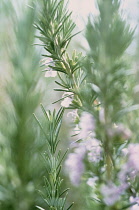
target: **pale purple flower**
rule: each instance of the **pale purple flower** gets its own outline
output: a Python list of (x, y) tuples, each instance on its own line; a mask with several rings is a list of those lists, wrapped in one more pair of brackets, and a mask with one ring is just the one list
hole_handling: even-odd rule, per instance
[(101, 148), (100, 147), (98, 148), (93, 151), (88, 152), (88, 158), (89, 162), (93, 162), (96, 163), (100, 162), (100, 161), (102, 158), (100, 154), (101, 152)]
[(79, 118), (77, 111), (79, 110), (76, 109), (70, 112), (68, 112), (67, 117), (71, 117), (74, 123), (74, 121), (75, 121), (78, 116)]
[(95, 120), (93, 116), (89, 113), (87, 112), (83, 112), (81, 116), (79, 125), (81, 129), (81, 131), (79, 135), (79, 138), (84, 139), (82, 138), (87, 138), (90, 133), (94, 133), (95, 125)]
[(57, 72), (51, 69), (47, 71), (46, 70), (45, 77), (56, 77), (57, 76)]
[[(81, 149), (82, 147), (83, 149), (85, 154), (86, 152), (87, 156), (87, 157), (89, 161), (89, 162), (98, 163), (101, 159), (102, 161), (102, 150), (101, 143), (98, 139), (94, 138), (91, 134), (88, 137), (88, 139), (83, 141), (82, 142), (77, 144), (77, 149), (76, 147), (75, 151), (78, 150), (78, 147), (80, 151)], [(78, 130), (77, 131), (78, 133)]]
[(42, 66), (46, 66), (47, 67), (43, 70), (45, 71), (46, 69), (45, 77), (56, 77), (57, 75), (57, 71), (54, 71), (51, 67), (50, 69), (49, 65), (54, 66), (55, 66), (55, 64), (52, 58), (47, 57), (41, 60), (42, 64)]
[[(66, 171), (68, 172), (69, 176), (70, 179), (73, 185), (79, 185), (82, 174), (84, 171), (84, 165), (83, 160), (87, 152), (89, 161), (96, 163), (100, 161), (102, 157), (101, 155), (102, 151), (102, 149), (100, 145), (100, 141), (94, 138), (90, 135), (90, 137), (86, 140), (82, 142), (78, 143), (75, 143), (74, 153), (70, 153), (68, 156), (67, 160), (65, 161)], [(97, 179), (95, 178), (91, 178), (95, 181)], [(87, 181), (89, 181), (89, 183), (91, 183), (91, 179)]]
[(131, 208), (130, 206), (130, 210), (139, 210), (139, 205), (137, 204), (133, 205)]
[(119, 189), (116, 185), (112, 184), (108, 185), (110, 186), (104, 185), (101, 187), (101, 192), (103, 196), (103, 199), (106, 205), (111, 206), (115, 204), (120, 198)]
[(139, 210), (139, 197), (135, 197), (131, 196), (130, 198), (130, 202), (131, 204), (135, 202), (138, 203), (130, 207), (130, 210)]
[(121, 195), (122, 195), (127, 188), (129, 186), (125, 183), (124, 182), (121, 186), (117, 186), (113, 183), (109, 183), (108, 185), (103, 185), (101, 188), (101, 192), (103, 196), (103, 199), (106, 205), (111, 206), (112, 206), (119, 200), (120, 200)]
[(101, 142), (97, 139), (90, 135), (88, 139), (84, 141), (84, 143), (86, 147), (86, 148), (88, 151), (92, 151), (92, 149), (94, 149), (98, 147), (99, 147)]
[(75, 153), (70, 153), (67, 158), (65, 162), (65, 167), (71, 181), (73, 185), (78, 186), (80, 184), (80, 180), (82, 175), (84, 171), (84, 165), (83, 160), (85, 152), (85, 149), (82, 147), (78, 147), (80, 148), (76, 148)]
[(41, 60), (42, 65), (40, 66), (46, 66), (52, 63), (53, 66), (53, 59), (49, 57), (46, 57)]
[(139, 172), (139, 144), (137, 143), (135, 144), (129, 144), (128, 149), (128, 153), (129, 151), (128, 156), (128, 166), (131, 167), (138, 172)]
[(130, 203), (134, 203), (135, 201), (139, 206), (139, 197), (135, 197), (131, 196), (130, 199)]
[(73, 93), (69, 92), (65, 92), (62, 96), (62, 98), (64, 98), (62, 102), (61, 101), (61, 106), (68, 108), (72, 103), (73, 99)]
[(120, 180), (122, 181), (126, 181), (128, 177), (129, 178), (133, 180), (138, 175), (139, 171), (139, 145), (138, 143), (134, 144), (132, 143), (131, 145), (130, 143), (126, 151), (127, 157), (127, 162), (122, 166), (121, 170), (118, 175)]
[(88, 155), (88, 160), (91, 162), (98, 163), (101, 159), (102, 161), (102, 151), (101, 142), (95, 138), (91, 138), (87, 139), (84, 143), (85, 144)]
[(122, 166), (121, 170), (118, 175), (120, 181), (123, 182), (127, 182), (128, 177), (129, 178), (132, 179), (132, 180), (136, 178), (137, 172), (137, 171), (133, 169), (131, 165), (127, 162), (127, 163)]
[(131, 164), (129, 164), (128, 162), (122, 166), (121, 170), (118, 175), (120, 181), (123, 182), (127, 182), (127, 181), (130, 177), (131, 180), (135, 179), (138, 173), (137, 172), (134, 168), (132, 168)]
[(96, 182), (98, 179), (98, 177), (96, 176), (92, 177), (94, 178), (89, 178), (87, 181), (87, 185), (88, 185), (93, 188), (96, 186)]

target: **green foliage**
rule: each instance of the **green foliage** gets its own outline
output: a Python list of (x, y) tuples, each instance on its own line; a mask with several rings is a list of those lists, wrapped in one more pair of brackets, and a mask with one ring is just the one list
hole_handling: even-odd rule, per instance
[(86, 36), (88, 43), (90, 47), (90, 51), (85, 65), (85, 69), (87, 73), (87, 77), (92, 84), (92, 88), (96, 93), (100, 102), (104, 117), (103, 119), (97, 117), (98, 127), (98, 133), (101, 128), (101, 135), (98, 136), (102, 141), (105, 152), (105, 159), (107, 166), (107, 174), (109, 178), (111, 177), (113, 161), (113, 153), (115, 142), (118, 140), (113, 139), (109, 136), (108, 131), (110, 128), (112, 131), (113, 123), (119, 122), (119, 117), (118, 113), (123, 107), (124, 102), (123, 99), (123, 93), (125, 92), (126, 84), (126, 80), (128, 75), (127, 66), (125, 62), (124, 55), (125, 51), (131, 42), (133, 37), (133, 32), (129, 26), (123, 18), (119, 10), (120, 4), (121, 3), (117, 0), (112, 1), (108, 0), (105, 1), (101, 0), (98, 3), (99, 12), (99, 16), (94, 19), (90, 16), (86, 29)]
[[(82, 82), (85, 75), (84, 74), (81, 70), (81, 61), (83, 58), (82, 54), (75, 51), (73, 53), (71, 59), (69, 56), (66, 52), (68, 46), (71, 40), (76, 34), (72, 35), (75, 25), (72, 20), (71, 17), (71, 13), (68, 11), (66, 6), (63, 0), (55, 0), (57, 1), (49, 0), (50, 1), (43, 0), (43, 5), (41, 9), (39, 17), (38, 24), (35, 25), (36, 27), (40, 32), (40, 36), (36, 36), (42, 41), (45, 51), (46, 50), (47, 54), (43, 55), (44, 56), (48, 58), (52, 58), (53, 60), (54, 65), (48, 65), (51, 69), (57, 71), (59, 76), (60, 82), (56, 81), (56, 83), (62, 87), (62, 89), (55, 89), (58, 91), (62, 91), (71, 92), (76, 95), (74, 95), (75, 103), (73, 107), (81, 106), (80, 105), (80, 101), (78, 93), (78, 89)], [(77, 74), (80, 74), (80, 78), (77, 79)], [(64, 74), (59, 74), (62, 73)]]
[(42, 3), (42, 8), (40, 14), (39, 20), (39, 24), (36, 25), (36, 28), (40, 31), (41, 35), (37, 37), (44, 43), (44, 47), (46, 51), (47, 51), (52, 55), (50, 55), (54, 60), (57, 59), (61, 59), (61, 56), (64, 54), (67, 47), (72, 37), (71, 33), (75, 27), (75, 25), (71, 19), (71, 13), (68, 12), (64, 4), (64, 0), (55, 0), (57, 1), (52, 0), (46, 1), (48, 0), (43, 0)]
[[(62, 107), (57, 114), (56, 114), (55, 110), (52, 114), (50, 111), (45, 111), (45, 110), (42, 104), (41, 107), (44, 114), (45, 119), (46, 123), (44, 129), (35, 115), (35, 117), (39, 125), (45, 136), (46, 141), (47, 149), (43, 155), (45, 160), (46, 166), (46, 177), (44, 178), (45, 184), (45, 192), (41, 193), (47, 206), (46, 207), (50, 209), (57, 210), (68, 210), (72, 207), (73, 203), (68, 207), (66, 207), (66, 202), (67, 192), (69, 189), (62, 190), (61, 185), (63, 181), (60, 177), (61, 168), (62, 166), (61, 165), (65, 156), (67, 152), (67, 151), (62, 155), (60, 150), (57, 149), (59, 142), (58, 137), (59, 131), (61, 127), (62, 118), (64, 111)], [(43, 208), (37, 206), (39, 210)]]
[[(92, 83), (92, 89), (96, 92), (97, 98), (100, 104), (100, 108), (96, 111), (96, 110), (93, 111), (97, 121), (96, 130), (97, 138), (101, 140), (103, 145), (104, 151), (104, 159), (106, 166), (106, 174), (105, 180), (112, 180), (116, 182), (114, 175), (116, 173), (116, 169), (115, 152), (117, 152), (120, 145), (126, 142), (124, 138), (123, 140), (122, 134), (114, 134), (112, 137), (109, 133), (109, 131), (114, 132), (113, 123), (120, 123), (122, 116), (123, 108), (127, 107), (127, 103), (124, 100), (124, 95), (126, 91), (127, 81), (129, 77), (129, 73), (127, 63), (124, 57), (125, 55), (125, 51), (130, 44), (133, 38), (134, 31), (131, 30), (130, 27), (122, 17), (119, 10), (120, 6), (120, 2), (117, 0), (112, 1), (106, 0), (107, 1), (99, 0), (98, 3), (99, 12), (99, 16), (93, 19), (90, 15), (88, 22), (86, 29), (86, 38), (90, 47), (90, 52), (88, 53), (88, 57), (85, 64), (85, 71), (87, 72), (87, 76), (88, 82)], [(104, 113), (102, 117), (100, 113)]]
[[(99, 17), (94, 18), (90, 15), (86, 29), (86, 38), (88, 42), (90, 49), (85, 63), (84, 68), (87, 74), (86, 78), (89, 83), (91, 83), (93, 91), (96, 93), (99, 105), (98, 109), (92, 109), (93, 114), (96, 120), (96, 128), (95, 130), (97, 139), (101, 140), (104, 151), (104, 166), (106, 167), (106, 171), (103, 175), (99, 177), (101, 185), (104, 182), (108, 183), (109, 182), (118, 183), (118, 178), (117, 174), (118, 170), (118, 160), (120, 148), (124, 148), (127, 143), (126, 139), (131, 137), (127, 137), (123, 138), (123, 135), (121, 131), (118, 133), (114, 127), (116, 124), (121, 123), (123, 119), (124, 111), (133, 108), (129, 106), (125, 98), (126, 93), (128, 86), (129, 77), (131, 73), (128, 70), (127, 60), (125, 58), (126, 50), (132, 41), (134, 32), (123, 18), (120, 12), (120, 1), (116, 0), (113, 1), (109, 0), (104, 1), (102, 0), (98, 1)], [(111, 207), (104, 206), (105, 209), (119, 209), (120, 204), (116, 204)], [(101, 195), (98, 192), (98, 194), (102, 200)]]
[(107, 108), (107, 113), (115, 120), (117, 112), (122, 108), (122, 97), (123, 89), (125, 89), (125, 85), (129, 72), (127, 71), (127, 67), (123, 55), (125, 51), (131, 42), (132, 41), (133, 33), (129, 26), (126, 22), (121, 16), (119, 11), (120, 3), (118, 0), (110, 1), (112, 0), (101, 1), (103, 0), (99, 1), (98, 0), (99, 16), (93, 20), (92, 16), (90, 16), (87, 26), (86, 31), (86, 36), (89, 46), (90, 46), (89, 61), (87, 59), (86, 70), (90, 78), (89, 81), (92, 80), (94, 84), (98, 87), (99, 93), (99, 99)]
[(36, 110), (41, 99), (41, 93), (38, 87), (39, 77), (38, 64), (39, 66), (40, 55), (36, 51), (32, 45), (34, 41), (34, 37), (35, 31), (33, 25), (35, 19), (36, 9), (25, 8), (23, 17), (18, 17), (14, 16), (14, 34), (11, 32), (11, 37), (12, 42), (10, 47), (7, 47), (10, 63), (11, 75), (6, 85), (6, 103), (1, 105), (0, 134), (1, 135), (0, 146), (1, 151), (0, 158), (0, 164), (2, 168), (1, 172), (0, 189), (0, 209), (11, 209), (29, 210), (34, 209), (35, 203), (37, 196), (35, 187), (38, 183), (38, 178), (43, 165), (40, 165), (37, 169), (35, 164), (39, 162), (39, 156), (37, 153), (36, 141), (39, 134), (35, 125), (32, 113)]
[[(58, 71), (59, 81), (55, 81), (61, 88), (56, 91), (65, 91), (65, 94), (61, 100), (65, 100), (65, 98), (69, 98), (70, 102), (68, 107), (66, 108), (79, 109), (78, 113), (84, 111), (89, 112), (95, 120), (95, 126), (94, 131), (89, 131), (95, 133), (95, 138), (100, 140), (101, 144), (103, 157), (99, 163), (95, 165), (88, 164), (89, 170), (93, 175), (98, 177), (97, 185), (98, 189), (92, 189), (91, 198), (96, 192), (99, 202), (96, 206), (95, 202), (89, 202), (89, 208), (95, 208), (99, 209), (103, 208), (108, 209), (118, 209), (121, 204), (117, 203), (111, 207), (108, 207), (104, 201), (101, 191), (101, 186), (105, 183), (109, 183), (120, 184), (117, 176), (119, 169), (118, 163), (121, 150), (127, 143), (126, 139), (131, 136), (125, 137), (124, 129), (114, 125), (122, 122), (122, 113), (124, 114), (123, 108), (129, 109), (133, 109), (134, 107), (129, 108), (125, 100), (127, 81), (126, 81), (129, 76), (128, 66), (125, 58), (126, 50), (132, 41), (134, 31), (132, 31), (120, 13), (120, 1), (116, 0), (98, 0), (99, 15), (95, 18), (89, 17), (88, 23), (86, 29), (86, 38), (90, 47), (89, 51), (85, 59), (80, 53), (74, 52), (71, 58), (65, 53), (72, 37), (74, 27), (69, 27), (66, 21), (70, 20), (70, 13), (66, 12), (61, 13), (64, 7), (64, 1), (55, 1), (56, 5), (52, 0), (44, 1), (43, 9), (39, 18), (38, 25), (35, 27), (40, 31), (40, 35), (38, 37), (42, 42), (47, 54), (43, 56), (52, 58), (53, 65), (48, 65), (51, 70)], [(64, 39), (66, 36), (65, 30), (69, 33), (69, 39)], [(90, 136), (87, 137), (93, 142), (94, 138)], [(105, 173), (100, 174), (102, 168)], [(77, 126), (81, 126), (78, 122)], [(123, 205), (127, 204), (125, 201)]]

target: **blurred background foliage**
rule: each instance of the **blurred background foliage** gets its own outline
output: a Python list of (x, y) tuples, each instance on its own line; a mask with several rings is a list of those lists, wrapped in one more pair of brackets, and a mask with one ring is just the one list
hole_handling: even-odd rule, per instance
[[(32, 9), (26, 5), (31, 5), (31, 0), (22, 0), (18, 1), (14, 0), (0, 0), (0, 26), (1, 30), (0, 35), (0, 209), (5, 210), (31, 210), (35, 209), (35, 205), (41, 205), (42, 200), (37, 190), (43, 188), (43, 177), (45, 174), (45, 164), (42, 160), (41, 154), (45, 151), (45, 143), (32, 114), (34, 112), (38, 112), (41, 119), (39, 104), (43, 101), (44, 106), (48, 109), (57, 108), (59, 104), (52, 105), (50, 104), (60, 97), (53, 91), (54, 83), (54, 79), (48, 78), (44, 81), (43, 74), (40, 70), (40, 65), (39, 61), (41, 61), (40, 50), (32, 44), (39, 41), (34, 39), (36, 31), (33, 26), (36, 16), (37, 9)], [(129, 103), (129, 105), (138, 104), (139, 102), (139, 69), (138, 65), (139, 45), (138, 31), (136, 29), (135, 42), (127, 53), (127, 58), (129, 62), (129, 69), (133, 70), (130, 76), (129, 85), (127, 89), (128, 93), (128, 98), (126, 99)], [(83, 184), (77, 188), (72, 186), (68, 179), (63, 172), (63, 176), (65, 179), (65, 186), (72, 188), (70, 192), (69, 203), (73, 201), (75, 202), (74, 209), (79, 210), (90, 209), (85, 205), (87, 197), (84, 196), (90, 193), (87, 192), (86, 185)], [(132, 106), (135, 111), (127, 114), (123, 121), (128, 124), (134, 134), (134, 140), (136, 140), (139, 135), (138, 126), (139, 128), (139, 116), (138, 107)], [(60, 137), (62, 140), (61, 148), (66, 148), (69, 144), (68, 140), (72, 141), (68, 131), (70, 124), (69, 118), (65, 116)], [(79, 39), (75, 37), (75, 40), (69, 48), (69, 53), (76, 47), (77, 50), (80, 45)], [(83, 35), (79, 35), (82, 41), (84, 41)]]
[(6, 75), (1, 77), (1, 86), (0, 125), (0, 209), (21, 209), (25, 210), (34, 209), (38, 194), (36, 189), (40, 188), (42, 178), (44, 169), (44, 165), (40, 159), (40, 154), (44, 148), (37, 126), (33, 117), (32, 113), (36, 112), (42, 97), (42, 89), (40, 78), (39, 64), (40, 58), (40, 53), (33, 47), (35, 30), (34, 29), (33, 24), (35, 20), (36, 10), (28, 7), (20, 2), (18, 8), (15, 7), (15, 2), (10, 1), (10, 2), (3, 1), (1, 9), (3, 12), (1, 13), (2, 25), (3, 30), (0, 36), (2, 48), (2, 60), (1, 75), (5, 74)]

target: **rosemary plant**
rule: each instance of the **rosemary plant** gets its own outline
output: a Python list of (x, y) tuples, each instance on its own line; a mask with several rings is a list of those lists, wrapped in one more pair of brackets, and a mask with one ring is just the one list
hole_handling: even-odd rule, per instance
[[(56, 71), (59, 79), (55, 82), (61, 87), (54, 90), (59, 91), (64, 91), (61, 104), (64, 108), (74, 109), (72, 113), (76, 130), (77, 141), (74, 144), (73, 152), (69, 154), (65, 164), (69, 171), (69, 176), (73, 185), (79, 186), (82, 180), (88, 189), (87, 209), (94, 209), (99, 210), (103, 209), (110, 210), (128, 209), (137, 206), (139, 201), (139, 197), (137, 189), (137, 184), (139, 168), (136, 161), (139, 156), (139, 144), (129, 143), (129, 139), (132, 143), (132, 133), (129, 129), (128, 124), (124, 123), (124, 114), (131, 110), (126, 99), (128, 82), (130, 73), (125, 57), (127, 48), (132, 41), (134, 32), (123, 18), (120, 8), (120, 1), (116, 0), (97, 0), (98, 5), (99, 15), (95, 18), (90, 15), (86, 28), (86, 34), (85, 36), (90, 48), (85, 57), (80, 53), (74, 51), (71, 57), (67, 54), (67, 48), (73, 36), (75, 25), (71, 19), (71, 14), (67, 11), (64, 0), (42, 0), (41, 10), (38, 23), (34, 26), (41, 32), (38, 38), (42, 41), (42, 45), (46, 51), (44, 62), (46, 74), (46, 77), (56, 75)], [(51, 188), (48, 183), (49, 179), (46, 179), (46, 185), (48, 190), (46, 201), (50, 209), (51, 207), (49, 199), (52, 197)], [(51, 162), (49, 156), (47, 162)], [(131, 179), (133, 174), (134, 180)], [(53, 148), (55, 144), (53, 140)], [(56, 209), (60, 209), (52, 205)]]
[[(69, 88), (74, 86), (74, 82), (71, 82), (72, 75), (75, 70), (79, 68), (79, 64), (77, 62), (81, 56), (79, 54), (78, 58), (74, 52), (73, 59), (73, 64), (68, 55), (65, 55), (68, 45), (70, 41), (73, 36), (71, 33), (75, 27), (75, 25), (71, 18), (71, 14), (67, 10), (64, 1), (56, 1), (52, 0), (48, 1), (42, 1), (41, 9), (38, 22), (35, 26), (40, 32), (40, 36), (36, 36), (43, 42), (44, 49), (46, 50), (47, 54), (43, 55), (45, 58), (43, 64), (47, 65), (46, 74), (51, 71), (52, 77), (55, 71), (64, 72), (67, 83), (64, 82), (62, 78), (59, 73), (60, 82), (55, 82), (65, 88), (65, 86)], [(47, 121), (46, 125), (48, 125), (47, 130), (47, 134), (44, 128), (40, 125), (45, 134), (47, 142), (48, 148), (45, 155), (47, 167), (47, 177), (45, 178), (46, 188), (46, 195), (43, 196), (48, 208), (58, 210), (67, 210), (71, 208), (73, 204), (68, 207), (65, 203), (68, 189), (61, 191), (61, 185), (62, 181), (59, 175), (61, 168), (61, 163), (63, 159), (67, 152), (61, 157), (61, 152), (57, 152), (58, 143), (58, 135), (61, 123), (63, 113), (64, 109), (60, 109), (57, 115), (54, 113), (46, 112), (42, 105), (42, 109), (46, 117)], [(41, 206), (37, 208), (42, 209)]]
[[(43, 63), (47, 64), (48, 69), (47, 67), (44, 71), (48, 71), (51, 69), (53, 72), (57, 70), (60, 81), (60, 82), (56, 81), (56, 83), (62, 87), (61, 89), (56, 89), (59, 91), (65, 91), (69, 93), (70, 92), (72, 96), (73, 94), (71, 93), (78, 91), (76, 86), (79, 86), (82, 81), (82, 78), (78, 78), (78, 80), (76, 83), (75, 79), (75, 72), (80, 69), (80, 62), (82, 58), (81, 52), (77, 54), (75, 50), (73, 54), (71, 59), (66, 52), (68, 46), (71, 40), (76, 34), (72, 35), (72, 33), (75, 27), (75, 23), (72, 21), (71, 17), (71, 13), (68, 11), (64, 1), (62, 0), (63, 1), (55, 0), (57, 1), (49, 0), (50, 1), (43, 0), (42, 3), (43, 4), (42, 9), (40, 12), (38, 24), (34, 25), (40, 32), (40, 36), (36, 36), (42, 41), (45, 51), (46, 50), (47, 54), (43, 55), (45, 58), (45, 62)], [(75, 105), (76, 107), (76, 103), (80, 103), (80, 102), (76, 96), (76, 101)], [(59, 74), (63, 72), (63, 75)]]
[[(24, 16), (16, 16), (16, 12), (13, 7), (11, 7), (12, 15), (10, 18), (10, 34), (9, 33), (10, 41), (10, 46), (5, 44), (8, 60), (7, 61), (10, 71), (10, 78), (7, 79), (5, 90), (5, 95), (1, 104), (0, 123), (0, 164), (1, 168), (0, 177), (1, 175), (0, 184), (0, 209), (7, 210), (11, 209), (16, 210), (18, 209), (23, 210), (29, 210), (34, 209), (37, 196), (36, 191), (36, 186), (39, 178), (41, 167), (41, 163), (36, 169), (38, 146), (36, 143), (38, 134), (35, 121), (31, 112), (35, 111), (40, 102), (41, 96), (40, 88), (38, 88), (39, 82), (39, 73), (37, 70), (39, 65), (40, 55), (35, 50), (33, 46), (35, 31), (33, 25), (35, 18), (36, 10), (31, 9), (26, 7), (24, 10)], [(11, 19), (15, 21), (13, 23)]]
[[(62, 156), (61, 154), (61, 150), (57, 151), (59, 150), (57, 148), (59, 143), (58, 136), (61, 126), (62, 118), (64, 110), (62, 107), (56, 115), (55, 111), (52, 113), (49, 111), (46, 112), (42, 104), (41, 106), (42, 110), (46, 119), (46, 123), (47, 127), (43, 128), (38, 119), (36, 118), (37, 121), (45, 136), (46, 140), (47, 149), (44, 154), (44, 156), (46, 164), (46, 168), (47, 176), (44, 178), (46, 187), (45, 189), (45, 193), (41, 193), (47, 206), (47, 208), (55, 210), (68, 210), (72, 208), (73, 203), (68, 207), (66, 207), (66, 201), (67, 193), (68, 189), (62, 191), (61, 185), (63, 181), (60, 177), (61, 167), (62, 162), (67, 152), (67, 150)], [(42, 209), (41, 207), (37, 206), (38, 209)]]
[[(92, 59), (93, 63), (90, 67), (86, 68), (89, 75), (94, 84), (98, 91), (98, 98), (103, 108), (104, 120), (104, 124), (101, 128), (101, 133), (103, 136), (101, 137), (105, 151), (107, 167), (107, 178), (110, 179), (111, 177), (111, 166), (114, 164), (112, 159), (114, 148), (114, 144), (120, 143), (111, 138), (108, 134), (108, 130), (112, 129), (113, 123), (119, 122), (119, 113), (122, 108), (122, 104), (123, 88), (125, 88), (125, 84), (128, 72), (125, 68), (125, 63), (123, 57), (125, 51), (131, 42), (133, 34), (126, 22), (121, 18), (119, 12), (120, 2), (116, 0), (117, 1), (102, 1), (98, 2), (98, 5), (100, 14), (98, 19), (91, 23), (91, 16), (87, 26), (86, 35), (90, 48), (90, 59)], [(104, 133), (102, 132), (104, 128)], [(102, 124), (101, 122), (98, 123)]]

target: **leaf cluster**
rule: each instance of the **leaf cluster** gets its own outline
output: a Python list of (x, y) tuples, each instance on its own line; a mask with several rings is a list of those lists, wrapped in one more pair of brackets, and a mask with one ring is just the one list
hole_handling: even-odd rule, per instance
[[(47, 53), (44, 57), (49, 57), (53, 59), (54, 66), (50, 65), (49, 66), (51, 69), (58, 72), (58, 74), (60, 82), (56, 80), (56, 83), (60, 86), (62, 87), (55, 90), (59, 91), (72, 92), (75, 96), (75, 101), (78, 101), (78, 90), (85, 77), (84, 73), (81, 69), (81, 62), (83, 58), (82, 54), (75, 51), (73, 53), (71, 57), (66, 53), (67, 48), (71, 40), (76, 34), (72, 35), (73, 31), (75, 27), (75, 23), (72, 21), (71, 14), (67, 9), (67, 4), (66, 6), (63, 0), (59, 0), (53, 1), (52, 0), (46, 1), (44, 0), (43, 3), (40, 16), (39, 17), (38, 24), (36, 24), (36, 28), (40, 31), (40, 36), (36, 36), (43, 42), (44, 49), (45, 49)], [(76, 76), (80, 74), (80, 77)], [(77, 102), (78, 106), (79, 106), (79, 102)]]
[(39, 121), (35, 115), (35, 117), (40, 127), (43, 132), (46, 139), (47, 149), (44, 155), (44, 159), (46, 164), (46, 171), (47, 173), (45, 179), (44, 177), (45, 185), (45, 193), (41, 193), (45, 203), (46, 203), (48, 208), (50, 209), (57, 210), (68, 210), (72, 207), (72, 203), (67, 209), (66, 205), (66, 202), (67, 192), (69, 189), (62, 190), (61, 185), (63, 181), (60, 177), (61, 167), (62, 162), (67, 153), (67, 151), (62, 155), (60, 150), (58, 151), (57, 149), (59, 141), (58, 138), (59, 131), (61, 127), (62, 118), (64, 111), (62, 107), (56, 115), (55, 109), (54, 112), (46, 111), (43, 106), (44, 105), (41, 105), (42, 111), (43, 111), (46, 122), (47, 127), (44, 129)]
[(41, 36), (37, 37), (43, 42), (45, 50), (50, 53), (53, 59), (57, 59), (58, 56), (60, 60), (62, 58), (60, 57), (64, 54), (67, 47), (72, 37), (71, 33), (75, 27), (75, 23), (71, 20), (71, 15), (66, 8), (64, 1), (65, 0), (43, 0), (42, 3), (42, 8), (40, 13), (39, 18), (38, 24), (36, 24), (36, 28), (40, 31)]
[(98, 3), (99, 12), (99, 16), (95, 18), (90, 17), (86, 29), (86, 38), (90, 47), (90, 51), (87, 59), (85, 63), (85, 68), (88, 75), (89, 80), (96, 85), (99, 93), (99, 100), (108, 107), (110, 116), (115, 118), (117, 116), (114, 116), (118, 110), (122, 108), (122, 98), (123, 88), (125, 92), (125, 86), (127, 77), (129, 77), (130, 73), (127, 69), (128, 67), (123, 56), (125, 51), (130, 44), (133, 38), (134, 31), (130, 29), (130, 27), (122, 17), (119, 11), (120, 3), (118, 0), (110, 1), (112, 0), (105, 0), (107, 1), (100, 0)]

